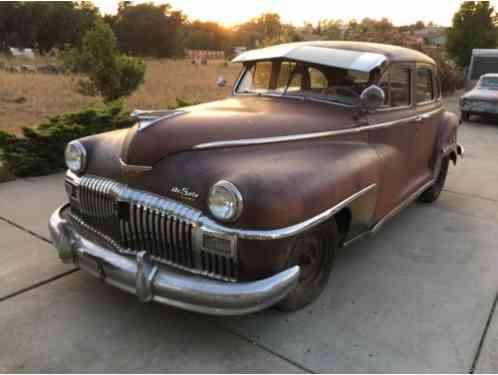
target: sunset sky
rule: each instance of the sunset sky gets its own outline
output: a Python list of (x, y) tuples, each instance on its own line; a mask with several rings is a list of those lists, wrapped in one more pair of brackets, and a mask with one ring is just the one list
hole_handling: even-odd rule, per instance
[[(169, 0), (165, 1), (153, 1), (157, 3), (169, 2), (176, 9), (182, 10), (192, 19), (208, 20), (217, 21), (227, 26), (244, 22), (265, 12), (279, 13), (283, 21), (297, 26), (302, 25), (305, 20), (315, 23), (319, 20), (327, 18), (349, 20), (353, 18), (359, 20), (365, 17), (377, 19), (387, 17), (396, 25), (413, 23), (418, 20), (431, 21), (444, 26), (449, 26), (454, 13), (458, 8), (461, 1), (455, 0), (432, 0), (402, 1), (382, 0), (370, 1), (348, 0), (344, 1), (310, 0), (303, 1), (285, 0)], [(105, 13), (115, 13), (117, 8), (117, 1), (109, 1), (99, 0), (93, 2)], [(497, 8), (498, 0), (490, 2)]]

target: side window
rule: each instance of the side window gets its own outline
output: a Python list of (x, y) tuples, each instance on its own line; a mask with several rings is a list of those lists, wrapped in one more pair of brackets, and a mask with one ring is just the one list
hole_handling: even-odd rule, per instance
[(238, 92), (242, 93), (246, 93), (252, 91), (263, 91), (267, 90), (269, 85), (272, 68), (272, 64), (269, 62), (261, 62), (251, 66), (246, 72), (243, 77), (237, 89)]
[(434, 91), (433, 82), (434, 84), (433, 74), (432, 70), (428, 68), (417, 68), (417, 80), (416, 89), (417, 103), (421, 103), (431, 101), (434, 99)]
[(386, 72), (382, 77), (378, 84), (379, 87), (384, 91), (385, 97), (383, 107), (387, 108), (390, 107), (390, 92), (389, 88), (390, 76), (390, 72)]
[(410, 86), (411, 76), (411, 72), (409, 68), (399, 67), (393, 67), (391, 74), (390, 80), (391, 104), (392, 107), (409, 106), (411, 103), (411, 91)]
[(287, 88), (287, 92), (297, 92), (302, 90), (303, 88), (303, 72), (305, 68), (303, 64), (298, 63), (294, 65), (294, 68), (291, 74), (291, 78), (289, 84)]
[(279, 73), (278, 77), (276, 90), (278, 91), (282, 91), (283, 92), (287, 86), (291, 77), (291, 75), (294, 70), (296, 65), (294, 62), (284, 61), (280, 64)]
[(319, 70), (315, 68), (311, 67), (309, 69), (310, 85), (310, 89), (315, 90), (323, 90), (328, 88), (328, 81), (325, 75)]
[(258, 90), (258, 89), (263, 90), (270, 88), (267, 86), (269, 85), (272, 69), (272, 62), (260, 62), (255, 65), (252, 77), (253, 77), (252, 88)]
[(384, 91), (386, 97), (384, 107), (389, 108), (408, 106), (411, 104), (411, 72), (409, 68), (398, 66), (393, 66), (383, 77), (379, 84), (379, 85)]
[(440, 98), (442, 93), (441, 90), (441, 84), (440, 77), (438, 73), (435, 73), (435, 98), (438, 99)]

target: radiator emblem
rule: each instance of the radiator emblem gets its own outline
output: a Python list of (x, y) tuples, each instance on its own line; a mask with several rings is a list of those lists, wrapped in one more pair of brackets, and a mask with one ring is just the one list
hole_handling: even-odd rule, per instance
[(179, 195), (183, 198), (192, 201), (196, 200), (199, 196), (199, 194), (193, 191), (186, 187), (180, 187), (174, 186), (171, 188), (171, 192), (175, 194)]

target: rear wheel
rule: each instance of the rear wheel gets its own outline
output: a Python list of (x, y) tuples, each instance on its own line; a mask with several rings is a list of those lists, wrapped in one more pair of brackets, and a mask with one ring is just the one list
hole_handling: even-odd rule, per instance
[(300, 273), (297, 286), (280, 302), (276, 306), (277, 309), (288, 312), (299, 310), (317, 299), (324, 289), (327, 284), (334, 263), (335, 253), (338, 243), (338, 230), (335, 221), (324, 228), (318, 229), (298, 239), (290, 255), (288, 262), (287, 267), (291, 267), (296, 265), (300, 265)]
[(421, 202), (428, 203), (432, 203), (438, 199), (444, 187), (447, 175), (449, 164), (449, 157), (445, 157), (442, 161), (441, 168), (434, 184), (428, 189), (421, 194), (418, 199)]
[(464, 121), (469, 121), (470, 117), (470, 113), (466, 111), (461, 111), (461, 119)]

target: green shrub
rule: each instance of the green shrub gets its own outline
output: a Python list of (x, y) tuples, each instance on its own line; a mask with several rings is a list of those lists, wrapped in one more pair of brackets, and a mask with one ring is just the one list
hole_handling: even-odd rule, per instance
[(23, 128), (23, 136), (19, 137), (0, 130), (0, 163), (14, 175), (21, 177), (43, 175), (65, 168), (64, 151), (67, 143), (75, 139), (94, 134), (129, 127), (133, 124), (133, 120), (129, 117), (129, 113), (123, 110), (122, 103), (118, 101), (102, 105), (92, 106), (80, 112), (68, 113), (50, 118), (36, 128)]
[(79, 91), (85, 95), (94, 96), (101, 95), (105, 101), (111, 101), (129, 95), (134, 91), (144, 82), (145, 70), (145, 63), (140, 59), (121, 54), (118, 49), (116, 38), (110, 26), (99, 20), (93, 29), (88, 31), (84, 37), (81, 50), (75, 49), (66, 50), (60, 54), (60, 58), (68, 71), (83, 73), (88, 78), (79, 80)]

